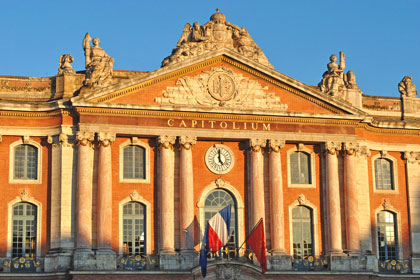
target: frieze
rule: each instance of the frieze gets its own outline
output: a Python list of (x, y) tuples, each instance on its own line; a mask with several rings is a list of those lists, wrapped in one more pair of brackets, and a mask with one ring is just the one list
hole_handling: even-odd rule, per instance
[(173, 119), (167, 119), (167, 127), (194, 128), (217, 129), (247, 130), (256, 130), (271, 131), (271, 123), (245, 122), (224, 121), (202, 120), (195, 120)]
[(1, 80), (0, 83), (0, 92), (15, 92), (36, 93), (51, 93), (51, 87), (50, 85), (46, 86), (33, 86), (33, 84), (31, 81), (23, 83), (25, 84), (23, 85), (14, 85), (9, 83), (9, 81), (5, 80)]
[(264, 87), (257, 81), (244, 77), (228, 68), (222, 66), (220, 67), (212, 68), (211, 71), (203, 71), (201, 75), (190, 77), (182, 77), (177, 80), (176, 87), (169, 87), (162, 92), (162, 97), (155, 98), (155, 102), (163, 104), (189, 105), (210, 106), (218, 106), (222, 107), (246, 109), (251, 108), (258, 108), (271, 109), (281, 111), (287, 111), (288, 105), (280, 103), (280, 98), (273, 93), (267, 92), (268, 87)]

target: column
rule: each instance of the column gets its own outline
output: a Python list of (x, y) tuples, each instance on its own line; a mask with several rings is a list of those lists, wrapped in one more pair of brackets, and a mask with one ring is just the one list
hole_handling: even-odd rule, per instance
[(359, 147), (358, 144), (352, 143), (345, 143), (344, 146), (345, 157), (344, 160), (344, 182), (345, 192), (346, 214), (347, 238), (347, 242), (348, 250), (350, 254), (360, 254), (360, 240), (359, 227), (358, 190), (356, 182), (356, 160), (355, 155), (356, 151)]
[(111, 148), (111, 144), (115, 139), (115, 134), (111, 133), (100, 132), (98, 135), (99, 146), (98, 169), (98, 181), (97, 204), (97, 239), (98, 251), (108, 251), (108, 253), (114, 253), (111, 248), (112, 234), (112, 169)]
[(173, 147), (176, 137), (164, 135), (158, 137), (158, 142), (160, 145), (159, 149), (160, 153), (160, 219), (160, 254), (175, 254), (174, 245), (174, 174), (174, 167), (173, 160), (174, 156)]
[(92, 175), (93, 165), (92, 142), (94, 139), (94, 132), (83, 132), (79, 131), (76, 136), (78, 143), (77, 174), (76, 215), (77, 219), (76, 236), (76, 246), (78, 251), (82, 251), (91, 252), (92, 244)]
[(419, 221), (420, 213), (420, 153), (418, 152), (408, 151), (404, 153), (404, 157), (406, 164), (407, 179), (408, 189), (408, 203), (409, 207), (410, 223), (411, 256), (411, 261), (413, 273), (420, 273), (420, 219)]
[(180, 241), (181, 253), (194, 253), (194, 200), (193, 196), (194, 192), (193, 183), (193, 173), (192, 150), (192, 146), (196, 144), (196, 137), (186, 136), (182, 136), (179, 138), (180, 150), (180, 218)]
[(282, 172), (281, 159), (281, 155), (280, 150), (285, 146), (285, 140), (272, 139), (269, 143), (269, 170), (270, 192), (270, 202), (271, 232), (271, 246), (273, 255), (282, 255), (286, 254), (284, 244), (284, 217), (283, 194)]
[[(249, 145), (250, 143), (251, 167), (251, 174), (250, 178), (251, 186), (251, 221), (250, 228), (252, 228), (257, 224), (260, 219), (265, 217), (264, 196), (264, 186), (263, 163), (263, 157), (264, 149), (266, 145), (266, 139), (250, 139)], [(265, 218), (264, 221), (266, 223)]]
[(328, 225), (329, 241), (329, 254), (342, 254), (342, 241), (341, 220), (340, 197), (339, 183), (338, 170), (338, 161), (337, 156), (341, 148), (341, 143), (333, 142), (325, 142), (326, 164), (326, 172), (327, 200)]

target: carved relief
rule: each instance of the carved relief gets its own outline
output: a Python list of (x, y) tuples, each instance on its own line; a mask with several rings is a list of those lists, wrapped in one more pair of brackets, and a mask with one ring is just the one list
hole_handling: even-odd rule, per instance
[(385, 210), (389, 210), (393, 209), (393, 206), (392, 206), (387, 198), (386, 197), (383, 201), (382, 206), (384, 211)]
[(405, 76), (401, 81), (398, 86), (399, 91), (401, 94), (401, 96), (409, 97), (413, 97), (415, 98), (417, 97), (417, 93), (416, 88), (414, 83), (412, 83), (412, 79), (411, 76)]
[(176, 48), (172, 50), (172, 54), (164, 59), (162, 63), (162, 67), (183, 61), (183, 60), (203, 54), (210, 51), (225, 48), (230, 49), (239, 53), (250, 59), (267, 66), (273, 68), (259, 47), (258, 47), (244, 27), (241, 28), (226, 21), (225, 15), (219, 12), (217, 8), (217, 12), (211, 16), (210, 21), (202, 26), (198, 22), (194, 22), (194, 24), (187, 23), (184, 27), (181, 37), (176, 45)]
[(216, 266), (216, 278), (217, 280), (221, 279), (220, 280), (226, 279), (233, 280), (241, 279), (240, 268), (240, 266), (225, 264), (221, 264)]
[(274, 109), (283, 111), (287, 111), (287, 104), (280, 104), (280, 98), (271, 93), (267, 93), (267, 87), (263, 87), (255, 80), (251, 80), (243, 76), (232, 71), (231, 69), (222, 67), (212, 68), (211, 71), (205, 71), (200, 75), (192, 77), (181, 77), (176, 83), (177, 87), (169, 87), (162, 93), (162, 97), (156, 98), (155, 102), (163, 104), (195, 105), (210, 106), (218, 106), (234, 108), (255, 108)]
[(40, 94), (47, 94), (51, 93), (51, 87), (49, 82), (49, 86), (33, 86), (31, 81), (26, 82), (25, 85), (16, 85), (9, 82), (13, 82), (14, 81), (4, 80), (0, 80), (0, 92), (23, 92), (28, 95), (33, 94), (39, 95)]
[(405, 152), (404, 153), (404, 158), (407, 162), (408, 163), (412, 164), (419, 163), (420, 165), (420, 154), (419, 152), (407, 151)]
[(30, 201), (32, 200), (32, 196), (31, 196), (27, 193), (26, 189), (23, 189), (19, 196), (22, 202), (23, 201)]
[(300, 206), (301, 205), (305, 205), (307, 201), (306, 196), (305, 198), (304, 194), (300, 194), (297, 199), (297, 200)]
[(23, 137), (22, 135), (22, 140), (24, 144), (29, 144), (30, 140), (30, 136), (26, 135), (24, 135)]
[(71, 63), (75, 62), (74, 61), (73, 57), (69, 54), (64, 54), (60, 56), (59, 62), (58, 75), (65, 74), (75, 74), (75, 70), (72, 68)]

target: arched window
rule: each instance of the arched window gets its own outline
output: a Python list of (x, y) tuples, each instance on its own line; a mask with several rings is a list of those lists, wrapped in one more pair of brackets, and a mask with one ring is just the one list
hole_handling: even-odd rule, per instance
[(222, 209), (228, 205), (232, 205), (231, 211), (230, 234), (229, 240), (226, 246), (222, 250), (222, 254), (224, 258), (233, 258), (235, 255), (235, 250), (237, 246), (237, 207), (236, 202), (233, 197), (230, 193), (221, 189), (217, 189), (210, 192), (205, 201), (204, 210), (205, 226), (209, 220)]
[(126, 256), (146, 254), (146, 216), (146, 208), (143, 204), (136, 202), (130, 202), (123, 205), (123, 254)]
[(146, 179), (145, 149), (143, 147), (136, 145), (129, 145), (123, 148), (123, 179)]
[(14, 179), (33, 180), (37, 180), (38, 170), (37, 171), (38, 165), (38, 151), (36, 147), (32, 145), (26, 144), (22, 144), (14, 147), (14, 168), (13, 177)]
[(35, 205), (28, 203), (22, 203), (17, 204), (13, 206), (12, 221), (12, 258), (17, 257), (29, 257), (33, 258), (36, 256), (37, 220), (37, 210)]
[(294, 258), (302, 258), (314, 255), (313, 240), (313, 223), (312, 212), (310, 208), (303, 206), (297, 206), (292, 209), (292, 218), (293, 250), (293, 254)]
[(398, 260), (398, 233), (396, 224), (396, 215), (388, 211), (380, 211), (377, 215), (378, 249), (379, 254), (379, 258), (381, 261), (390, 260)]
[(394, 189), (393, 178), (393, 164), (391, 160), (384, 158), (379, 158), (374, 161), (374, 162), (376, 189), (383, 190), (392, 190)]
[(300, 151), (296, 151), (290, 154), (290, 168), (291, 184), (312, 184), (311, 179), (311, 157), (308, 153)]

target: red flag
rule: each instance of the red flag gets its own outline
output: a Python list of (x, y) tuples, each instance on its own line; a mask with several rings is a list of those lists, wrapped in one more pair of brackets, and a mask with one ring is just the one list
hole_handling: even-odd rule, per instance
[(248, 242), (247, 243), (251, 249), (252, 249), (260, 264), (262, 269), (262, 273), (264, 274), (267, 270), (266, 246), (265, 241), (264, 226), (262, 218), (246, 241)]

